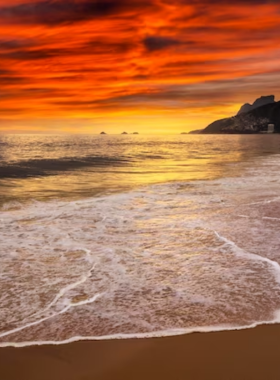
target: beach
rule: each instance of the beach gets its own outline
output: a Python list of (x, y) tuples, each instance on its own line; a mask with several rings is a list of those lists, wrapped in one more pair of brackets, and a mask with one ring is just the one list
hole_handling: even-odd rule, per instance
[(0, 380), (280, 380), (280, 64), (279, 33), (280, 0), (224, 1), (146, 0), (0, 0), (0, 251)]
[[(224, 136), (206, 138), (173, 136), (169, 138), (147, 137), (131, 138), (125, 147), (120, 137), (111, 137), (102, 142), (99, 137), (80, 137), (75, 144), (70, 137), (21, 137), (8, 137), (3, 139), (5, 167), (9, 167), (9, 175), (1, 179), (0, 205), (1, 209), (0, 228), (0, 380), (62, 380), (121, 379), (268, 380), (280, 379), (278, 348), (280, 333), (280, 283), (279, 228), (280, 219), (279, 138), (269, 136), (265, 143), (259, 136), (243, 139)], [(41, 148), (40, 159), (36, 148), (39, 144)]]
[(102, 380), (143, 380), (169, 379), (208, 380), (275, 380), (280, 378), (279, 351), (280, 325), (263, 325), (256, 328), (243, 330), (203, 333), (194, 333), (185, 335), (161, 338), (96, 341), (84, 341), (62, 345), (51, 345), (33, 346), (21, 348), (0, 348), (0, 380), (7, 380)]

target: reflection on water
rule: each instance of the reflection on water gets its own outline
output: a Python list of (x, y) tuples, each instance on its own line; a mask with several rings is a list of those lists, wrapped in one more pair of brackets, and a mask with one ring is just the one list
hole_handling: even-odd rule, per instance
[[(0, 143), (1, 155), (0, 176), (1, 202), (9, 202), (1, 206), (0, 229), (0, 345), (9, 345), (67, 341), (81, 337), (159, 336), (192, 331), (210, 331), (280, 321), (280, 276), (279, 237), (280, 217), (279, 136), (188, 136), (3, 136)], [(30, 202), (27, 206), (20, 203), (32, 199), (47, 200), (58, 198), (49, 202)], [(71, 202), (70, 198), (86, 198)], [(101, 193), (102, 197), (87, 197)], [(128, 192), (121, 191), (134, 188)]]
[[(0, 203), (17, 200), (21, 202), (31, 199), (46, 200), (56, 198), (78, 198), (121, 191), (143, 185), (175, 181), (187, 181), (213, 179), (225, 176), (235, 176), (253, 159), (260, 155), (279, 153), (280, 141), (280, 135), (242, 135), (238, 136), (220, 135), (209, 135), (133, 136), (120, 136), (68, 135), (64, 136), (42, 135), (5, 135), (0, 138)], [(237, 161), (242, 165), (234, 165)]]

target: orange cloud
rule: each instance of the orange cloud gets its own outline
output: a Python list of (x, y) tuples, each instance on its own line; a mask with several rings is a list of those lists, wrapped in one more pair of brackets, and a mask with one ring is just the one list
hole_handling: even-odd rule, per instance
[(103, 0), (93, 1), (55, 0), (13, 0), (8, 3), (0, 0), (0, 118), (2, 131), (47, 131), (98, 132), (106, 127), (109, 131), (119, 133), (125, 124), (129, 131), (134, 131), (136, 125), (140, 131), (159, 132), (177, 131), (203, 127), (218, 117), (228, 116), (237, 110), (241, 102), (250, 102), (260, 95), (274, 94), (279, 97), (277, 82), (280, 76), (279, 64), (280, 58), (278, 29), (280, 6), (276, 1), (237, 1), (233, 6), (222, 0), (210, 1), (192, 1), (176, 0), (171, 3), (163, 0)]

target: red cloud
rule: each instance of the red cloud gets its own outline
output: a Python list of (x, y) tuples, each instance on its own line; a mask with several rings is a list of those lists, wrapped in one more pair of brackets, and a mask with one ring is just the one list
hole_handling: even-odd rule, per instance
[(5, 119), (28, 121), (38, 118), (68, 118), (113, 117), (117, 114), (132, 115), (155, 114), (159, 116), (168, 109), (178, 117), (178, 110), (203, 113), (208, 112), (209, 121), (213, 115), (208, 111), (224, 105), (225, 115), (235, 103), (249, 101), (264, 93), (277, 93), (275, 82), (279, 75), (280, 56), (278, 47), (280, 40), (278, 30), (280, 6), (276, 1), (239, 1), (237, 5), (230, 5), (225, 1), (177, 1), (169, 2), (161, 0), (147, 1), (116, 0), (84, 1), (49, 0), (41, 1), (15, 0), (8, 2), (0, 0), (0, 82), (1, 86), (0, 113), (5, 114)]

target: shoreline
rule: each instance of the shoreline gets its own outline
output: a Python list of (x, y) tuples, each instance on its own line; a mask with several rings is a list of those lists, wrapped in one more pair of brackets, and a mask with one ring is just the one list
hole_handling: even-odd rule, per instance
[(165, 380), (169, 379), (208, 380), (276, 380), (280, 379), (279, 352), (280, 324), (262, 325), (255, 328), (232, 331), (197, 333), (159, 338), (127, 339), (123, 340), (119, 339), (95, 341), (81, 341), (69, 344), (32, 346), (21, 348), (10, 347), (0, 348), (0, 379), (7, 380), (100, 380), (123, 380), (158, 379)]
[(269, 321), (255, 322), (250, 325), (238, 326), (207, 326), (185, 329), (176, 329), (156, 331), (149, 333), (142, 333), (120, 334), (97, 336), (74, 336), (65, 340), (49, 341), (38, 341), (16, 342), (4, 342), (0, 341), (0, 349), (10, 347), (15, 348), (19, 348), (47, 346), (58, 346), (71, 344), (81, 342), (97, 342), (101, 341), (128, 340), (137, 339), (135, 340), (144, 339), (159, 339), (199, 333), (203, 334), (207, 333), (224, 332), (237, 331), (251, 329), (255, 329), (256, 327), (270, 325), (280, 325), (280, 321), (279, 318)]

